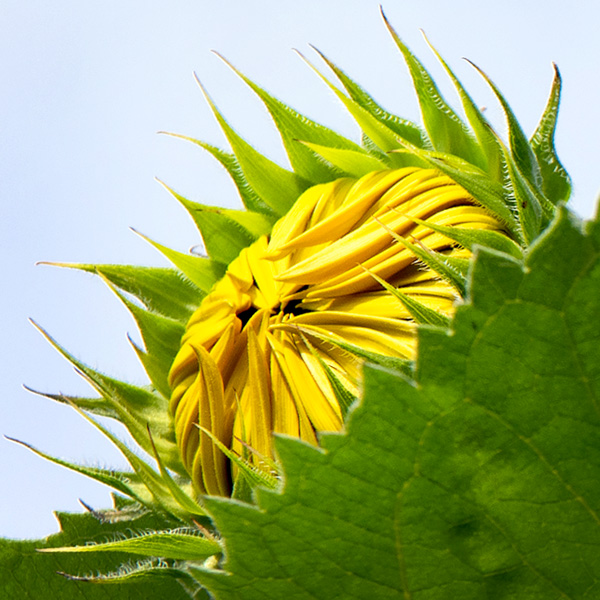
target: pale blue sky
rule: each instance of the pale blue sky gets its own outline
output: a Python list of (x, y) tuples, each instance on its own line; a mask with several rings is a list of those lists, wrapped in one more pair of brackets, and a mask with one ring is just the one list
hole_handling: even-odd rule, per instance
[[(76, 272), (34, 265), (35, 261), (116, 262), (163, 265), (162, 257), (128, 229), (129, 225), (161, 242), (183, 251), (198, 242), (193, 226), (176, 202), (154, 181), (155, 175), (191, 199), (207, 203), (237, 205), (235, 193), (221, 169), (195, 146), (155, 133), (160, 130), (184, 133), (221, 146), (225, 143), (194, 81), (194, 70), (238, 131), (271, 157), (283, 161), (283, 152), (260, 104), (209, 50), (216, 49), (257, 82), (307, 115), (356, 138), (356, 130), (342, 108), (291, 48), (310, 54), (309, 43), (314, 44), (368, 89), (388, 109), (408, 118), (419, 119), (407, 72), (382, 23), (377, 0), (244, 0), (155, 2), (151, 1), (3, 0), (0, 4), (0, 212), (2, 344), (0, 367), (0, 432), (29, 442), (57, 456), (94, 465), (124, 467), (124, 461), (101, 436), (70, 409), (22, 390), (22, 383), (44, 391), (87, 394), (89, 389), (26, 320), (31, 316), (83, 361), (108, 373), (140, 383), (145, 376), (126, 340), (127, 331), (136, 336), (134, 322), (102, 282)], [(596, 3), (535, 2), (417, 2), (390, 0), (382, 4), (395, 29), (439, 78), (444, 78), (418, 31), (421, 27), (497, 124), (502, 114), (475, 73), (460, 57), (466, 56), (482, 67), (504, 92), (528, 134), (534, 129), (546, 99), (552, 77), (551, 61), (557, 62), (563, 75), (564, 91), (557, 141), (560, 156), (575, 182), (572, 208), (582, 216), (591, 217), (600, 185), (597, 148), (600, 132), (598, 113), (600, 46)], [(79, 510), (78, 497), (98, 509), (109, 504), (109, 490), (47, 462), (3, 438), (0, 442), (0, 536), (41, 537), (57, 529), (52, 510)]]

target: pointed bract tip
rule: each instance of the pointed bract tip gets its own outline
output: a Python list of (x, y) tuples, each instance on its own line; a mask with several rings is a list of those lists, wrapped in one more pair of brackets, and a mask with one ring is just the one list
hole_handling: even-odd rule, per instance
[(424, 29), (420, 28), (419, 30), (424, 40), (429, 48), (440, 58), (439, 54), (427, 36), (426, 31), (425, 33)]
[[(147, 354), (142, 347), (137, 344), (133, 339), (129, 333), (127, 333), (126, 336), (128, 341), (135, 350)], [(114, 291), (117, 293), (115, 289)]]
[[(155, 178), (156, 181), (167, 191), (178, 200), (181, 201), (182, 197), (172, 188), (167, 184), (159, 178)], [(140, 233), (135, 230), (134, 231), (139, 234)]]
[(482, 70), (470, 59), (467, 57), (462, 57), (464, 61), (465, 61), (469, 64), (480, 73), (482, 73), (483, 74)]
[(68, 263), (52, 261), (38, 261), (33, 265), (36, 266), (47, 266), (60, 267), (64, 267), (68, 268), (73, 266), (73, 263)]
[(65, 578), (70, 581), (85, 582), (89, 582), (93, 580), (93, 578), (81, 576), (77, 576), (60, 571), (57, 571), (56, 574), (61, 576)]
[(66, 268), (77, 268), (79, 264), (75, 263), (58, 262), (52, 261), (39, 261), (35, 263), (35, 266), (48, 266)]
[(89, 505), (80, 498), (78, 500), (81, 505), (89, 512), (91, 513), (95, 513), (96, 511)]
[(229, 60), (217, 51), (213, 50), (211, 52), (216, 56), (241, 78), (245, 80), (247, 80), (247, 79)]
[(230, 62), (218, 51), (213, 49), (211, 52), (212, 53), (226, 64), (232, 68), (233, 68)]
[(479, 73), (489, 85), (493, 85), (490, 79), (484, 71), (476, 64), (470, 59), (466, 57), (462, 58)]
[(150, 243), (152, 243), (150, 239), (145, 235), (133, 227), (129, 227), (130, 230), (134, 233), (139, 236), (146, 241)]
[[(291, 49), (303, 60), (306, 62), (308, 62), (306, 58), (302, 53), (301, 51), (296, 48)], [(317, 49), (312, 46), (311, 47), (316, 50)]]
[(40, 396), (46, 397), (46, 394), (43, 393), (30, 387), (25, 384), (22, 384), (22, 388), (26, 390), (26, 391), (34, 394)]
[(197, 84), (200, 88), (202, 92), (208, 100), (208, 95), (206, 90), (199, 78), (196, 72), (194, 70), (193, 75), (195, 80)]
[(398, 36), (395, 30), (388, 19), (384, 11), (382, 6), (380, 4), (380, 13), (384, 21), (384, 23), (389, 32), (391, 33), (394, 38), (398, 38)]
[(310, 46), (313, 50), (315, 52), (330, 66), (331, 66), (331, 61), (325, 56), (323, 52), (319, 50), (316, 46), (310, 45)]

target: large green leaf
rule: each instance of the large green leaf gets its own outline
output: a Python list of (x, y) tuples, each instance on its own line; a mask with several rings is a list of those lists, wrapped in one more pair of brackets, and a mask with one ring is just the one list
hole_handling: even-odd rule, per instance
[(63, 513), (57, 513), (62, 531), (43, 540), (33, 541), (0, 540), (0, 588), (2, 598), (13, 600), (32, 600), (49, 599), (72, 600), (113, 600), (126, 598), (130, 600), (182, 600), (190, 597), (176, 579), (164, 577), (140, 580), (134, 585), (96, 585), (85, 582), (71, 581), (58, 573), (81, 574), (93, 574), (117, 570), (123, 563), (131, 562), (132, 556), (122, 552), (95, 554), (48, 554), (37, 550), (68, 545), (81, 545), (91, 541), (100, 542), (117, 539), (130, 532), (132, 527), (142, 530), (153, 530), (173, 526), (175, 522), (150, 514), (134, 520), (119, 521), (115, 523), (102, 523), (91, 514), (74, 515)]
[(322, 450), (284, 437), (276, 442), (284, 473), (284, 491), (260, 491), (256, 507), (219, 498), (206, 502), (226, 543), (224, 570), (194, 570), (219, 600), (292, 599), (530, 600), (591, 599), (600, 595), (600, 223), (584, 228), (563, 208), (558, 218), (522, 262), (504, 253), (480, 249), (470, 276), (469, 301), (458, 309), (450, 336), (443, 328), (425, 327), (420, 330), (420, 354), (414, 381), (377, 367), (366, 368), (364, 399), (351, 415), (347, 434), (324, 435)]

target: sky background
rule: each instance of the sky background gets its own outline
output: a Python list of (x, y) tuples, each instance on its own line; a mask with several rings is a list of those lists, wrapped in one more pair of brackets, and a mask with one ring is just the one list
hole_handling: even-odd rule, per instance
[[(184, 252), (199, 241), (191, 220), (154, 178), (159, 178), (193, 201), (235, 207), (240, 204), (226, 174), (210, 156), (189, 143), (156, 133), (162, 130), (185, 134), (226, 148), (226, 144), (192, 76), (196, 72), (234, 128), (269, 157), (285, 164), (284, 152), (261, 104), (210, 50), (218, 50), (243, 72), (301, 112), (357, 140), (357, 130), (341, 105), (291, 49), (295, 48), (317, 61), (308, 44), (313, 44), (371, 92), (389, 111), (418, 122), (419, 116), (408, 74), (379, 14), (379, 0), (229, 0), (215, 1), (89, 0), (0, 0), (0, 270), (1, 276), (0, 433), (29, 442), (51, 454), (90, 465), (124, 468), (127, 463), (106, 440), (71, 409), (25, 391), (22, 384), (43, 391), (87, 395), (90, 389), (27, 321), (30, 316), (88, 365), (137, 384), (146, 380), (127, 339), (127, 331), (139, 340), (133, 321), (114, 295), (98, 279), (78, 272), (34, 264), (38, 261), (167, 265), (158, 253), (128, 228), (132, 227), (162, 243)], [(561, 1), (443, 2), (386, 0), (382, 6), (399, 35), (428, 66), (452, 104), (456, 99), (418, 30), (423, 29), (500, 131), (504, 130), (501, 111), (478, 76), (461, 57), (469, 57), (491, 77), (506, 96), (528, 135), (534, 130), (548, 96), (554, 60), (563, 74), (563, 98), (556, 139), (559, 155), (575, 182), (571, 208), (582, 217), (592, 217), (600, 187), (599, 153), (600, 119), (598, 115), (600, 40), (597, 34), (598, 12), (595, 2), (566, 3)], [(0, 537), (44, 537), (58, 528), (52, 511), (80, 511), (79, 498), (97, 509), (110, 506), (109, 489), (45, 461), (3, 437), (0, 441)]]

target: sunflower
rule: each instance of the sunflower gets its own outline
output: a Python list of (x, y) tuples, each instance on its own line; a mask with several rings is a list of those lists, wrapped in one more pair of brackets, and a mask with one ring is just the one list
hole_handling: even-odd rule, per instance
[(392, 234), (409, 238), (450, 261), (467, 259), (470, 253), (449, 238), (431, 229), (428, 224), (472, 230), (503, 231), (502, 224), (461, 187), (438, 170), (412, 167), (371, 172), (358, 179), (346, 177), (307, 188), (287, 214), (275, 224), (271, 236), (262, 236), (239, 254), (191, 318), (169, 376), (173, 392), (170, 403), (183, 462), (200, 492), (223, 495), (230, 494), (231, 480), (226, 457), (204, 429), (240, 456), (247, 454), (256, 467), (273, 455), (272, 433), (284, 433), (317, 445), (317, 432), (341, 430), (348, 405), (359, 396), (361, 364), (365, 357), (381, 356), (399, 360), (413, 360), (416, 348), (416, 325), (410, 309), (380, 283), (381, 279), (427, 310), (449, 317), (459, 291), (430, 267), (420, 265), (410, 248), (398, 242)]
[[(330, 60), (320, 55), (342, 85), (338, 87), (314, 69), (361, 127), (360, 142), (352, 141), (294, 111), (238, 72), (266, 106), (282, 138), (292, 169), (284, 169), (259, 153), (232, 129), (206, 93), (206, 97), (231, 147), (229, 152), (187, 137), (213, 155), (230, 174), (245, 207), (243, 211), (201, 205), (172, 192), (192, 216), (202, 237), (207, 256), (180, 253), (151, 241), (176, 267), (171, 269), (110, 265), (67, 265), (100, 275), (131, 311), (141, 330), (144, 347), (134, 346), (150, 378), (149, 386), (136, 386), (110, 378), (84, 365), (51, 340), (91, 383), (100, 398), (49, 396), (70, 403), (114, 441), (130, 462), (134, 472), (121, 473), (58, 462), (108, 484), (142, 505), (163, 510), (189, 522), (203, 514), (202, 494), (245, 497), (242, 486), (256, 482), (276, 486), (273, 434), (285, 434), (318, 445), (320, 432), (342, 430), (347, 409), (361, 396), (361, 368), (365, 361), (402, 370), (410, 369), (417, 354), (417, 329), (421, 325), (448, 327), (457, 302), (464, 296), (471, 255), (479, 245), (519, 258), (552, 219), (557, 204), (568, 199), (571, 183), (553, 149), (561, 83), (557, 68), (546, 108), (534, 134), (527, 139), (504, 97), (482, 72), (502, 107), (508, 126), (508, 145), (502, 141), (442, 58), (436, 54), (458, 92), (466, 119), (461, 118), (444, 100), (426, 69), (385, 22), (408, 66), (421, 108), (423, 127), (389, 113)], [(140, 447), (157, 459), (157, 471), (91, 417), (89, 413), (115, 418), (125, 425)]]

